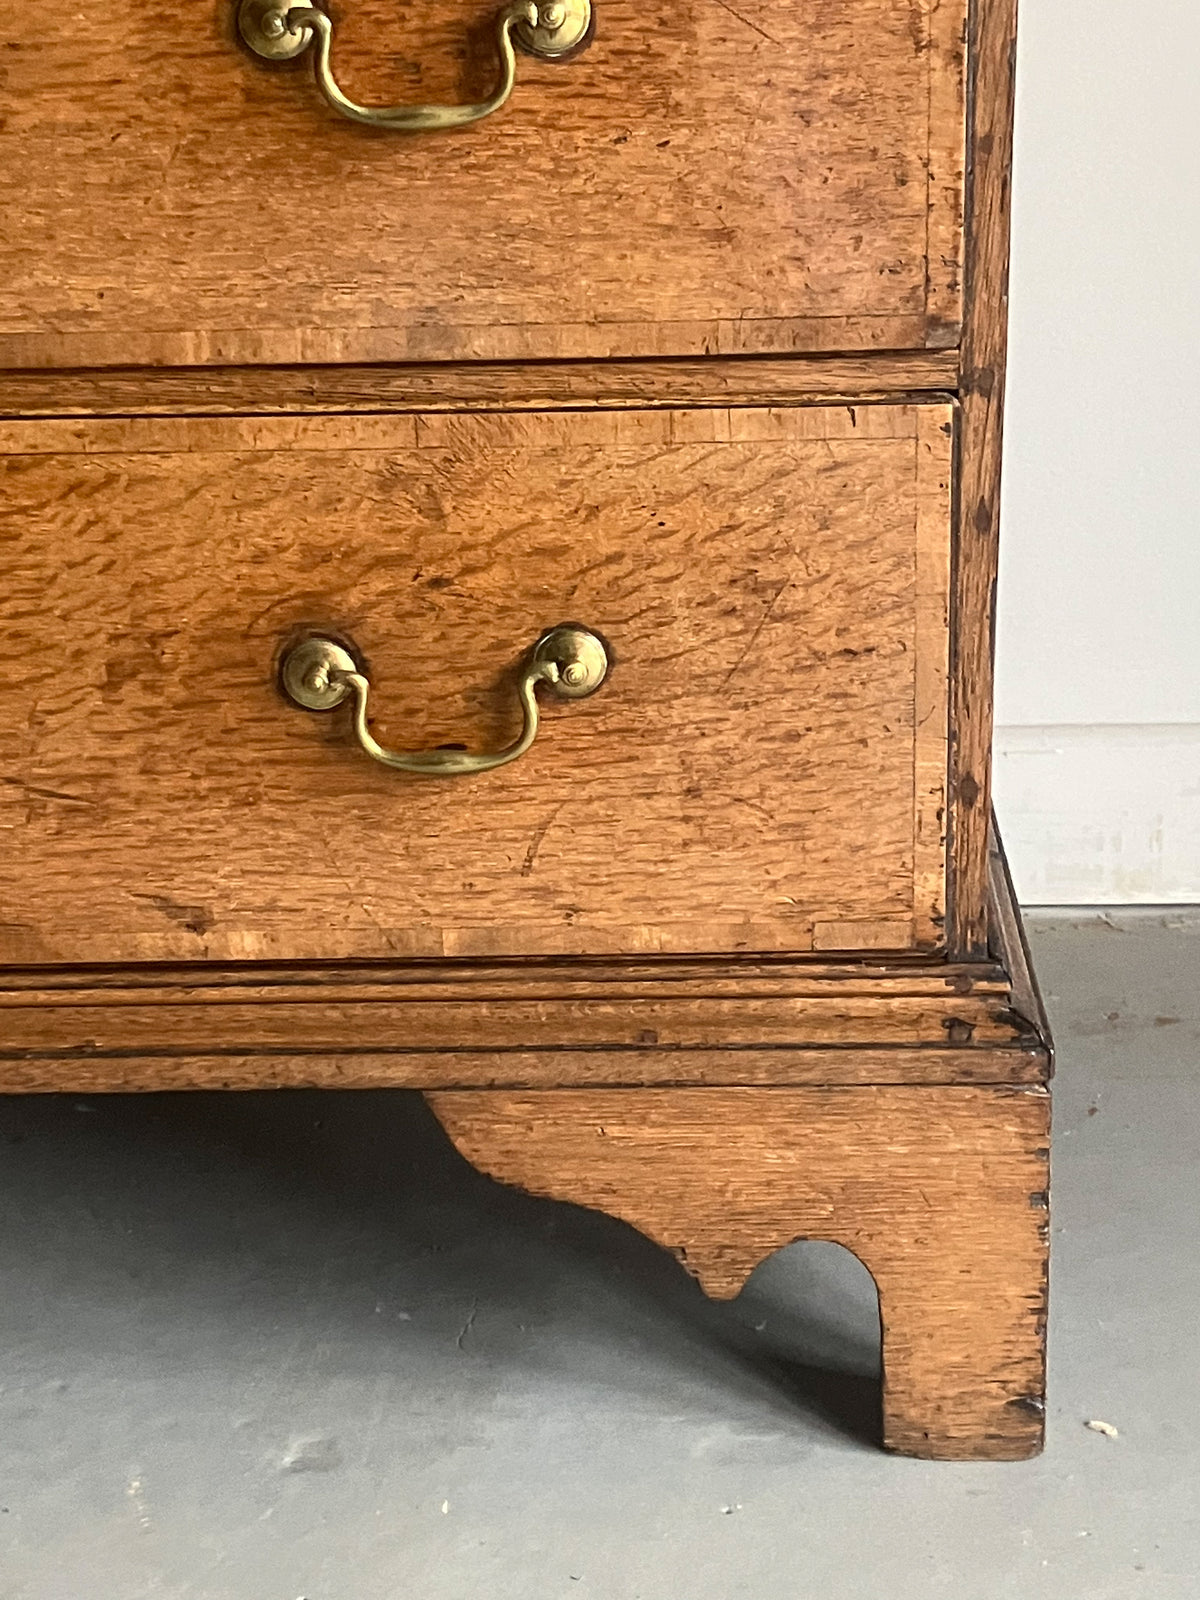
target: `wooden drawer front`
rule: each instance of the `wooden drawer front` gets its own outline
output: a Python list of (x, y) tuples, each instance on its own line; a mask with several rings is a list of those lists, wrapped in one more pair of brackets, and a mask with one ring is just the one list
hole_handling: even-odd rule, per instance
[[(707, 0), (598, 0), (594, 42), (569, 63), (519, 60), (513, 100), (492, 118), (450, 134), (410, 136), (363, 128), (338, 117), (317, 94), (308, 57), (280, 70), (257, 60), (235, 41), (234, 6), (209, 0), (180, 9), (155, 0), (110, 0), (100, 11), (17, 5), (6, 20), (2, 190), (13, 226), (1, 248), (0, 364), (12, 366), (426, 360), (920, 348), (955, 344), (960, 320), (960, 239), (963, 169), (963, 0), (759, 0), (747, 9)], [(479, 98), (495, 74), (489, 22), (498, 0), (440, 0), (398, 9), (392, 0), (343, 0), (336, 10), (335, 66), (349, 92), (366, 102)]]
[[(9, 844), (3, 853), (0, 959), (19, 962), (856, 949), (937, 945), (942, 914), (951, 405), (831, 408), (9, 423), (0, 428), (7, 480), (0, 806)], [(376, 686), (377, 737), (394, 746), (499, 746), (516, 732), (513, 665), (540, 630), (570, 618), (610, 641), (611, 677), (588, 701), (545, 703), (543, 730), (525, 757), (489, 775), (419, 778), (375, 765), (354, 745), (345, 709), (319, 717), (284, 702), (273, 673), (281, 643), (305, 625), (330, 625), (359, 645)]]

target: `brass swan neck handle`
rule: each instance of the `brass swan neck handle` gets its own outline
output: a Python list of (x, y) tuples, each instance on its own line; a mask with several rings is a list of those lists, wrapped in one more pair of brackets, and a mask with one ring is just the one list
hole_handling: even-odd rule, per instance
[(309, 711), (330, 711), (353, 696), (353, 728), (359, 744), (369, 757), (388, 767), (431, 776), (453, 776), (487, 771), (514, 761), (528, 751), (539, 729), (539, 713), (535, 690), (540, 683), (561, 699), (586, 698), (600, 686), (608, 672), (608, 658), (602, 641), (588, 630), (575, 624), (563, 624), (544, 633), (525, 656), (516, 686), (523, 717), (522, 732), (512, 744), (495, 753), (472, 753), (454, 748), (402, 753), (387, 750), (376, 741), (368, 727), (369, 680), (346, 648), (325, 636), (306, 637), (287, 650), (280, 663), (280, 685), (291, 702)]
[(334, 27), (330, 18), (314, 4), (289, 4), (287, 0), (240, 0), (238, 26), (242, 39), (258, 56), (275, 61), (291, 60), (313, 47), (315, 81), (328, 103), (345, 118), (376, 128), (413, 132), (444, 130), (475, 122), (501, 108), (512, 93), (516, 69), (514, 41), (530, 55), (546, 60), (559, 60), (575, 52), (588, 39), (592, 21), (591, 0), (511, 0), (496, 14), (496, 41), (501, 73), (495, 90), (482, 102), (454, 105), (365, 106), (349, 98), (337, 84), (330, 61)]

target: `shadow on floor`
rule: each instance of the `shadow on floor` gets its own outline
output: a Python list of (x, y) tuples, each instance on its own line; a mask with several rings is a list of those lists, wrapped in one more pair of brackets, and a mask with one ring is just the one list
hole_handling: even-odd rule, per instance
[(0, 1202), (7, 1218), (0, 1259), (7, 1283), (0, 1336), (24, 1346), (29, 1361), (48, 1343), (82, 1356), (94, 1340), (145, 1341), (148, 1350), (185, 1352), (191, 1339), (197, 1359), (236, 1366), (240, 1351), (275, 1338), (325, 1351), (341, 1377), (409, 1361), (413, 1382), (447, 1383), (446, 1355), (459, 1358), (449, 1381), (497, 1395), (529, 1381), (622, 1390), (647, 1407), (709, 1406), (715, 1417), (769, 1417), (772, 1431), (802, 1429), (862, 1447), (879, 1441), (878, 1310), (873, 1282), (859, 1262), (834, 1245), (796, 1244), (764, 1264), (732, 1306), (709, 1303), (673, 1259), (620, 1222), (576, 1208), (533, 1199), (482, 1178), (457, 1155), (419, 1095), (402, 1092), (299, 1092), (0, 1099)]

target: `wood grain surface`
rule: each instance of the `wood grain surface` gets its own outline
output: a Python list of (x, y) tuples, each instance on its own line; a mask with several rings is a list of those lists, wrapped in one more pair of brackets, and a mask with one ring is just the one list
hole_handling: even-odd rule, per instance
[[(181, 13), (154, 0), (109, 0), (102, 25), (86, 25), (76, 8), (15, 7), (8, 21), (0, 112), (6, 123), (0, 193), (6, 213), (20, 219), (1, 247), (0, 364), (21, 367), (586, 357), (952, 347), (961, 320), (964, 0), (758, 0), (752, 11), (708, 0), (603, 0), (592, 46), (566, 65), (521, 59), (515, 96), (500, 114), (454, 135), (403, 137), (341, 120), (316, 94), (307, 61), (273, 71), (235, 42), (233, 4), (208, 0)], [(391, 0), (346, 0), (338, 7), (335, 65), (347, 91), (366, 102), (476, 98), (495, 78), (490, 22), (497, 0), (437, 0), (398, 12)]]
[[(918, 722), (919, 645), (944, 649), (944, 598), (920, 578), (922, 541), (947, 537), (952, 408), (873, 408), (289, 419), (40, 421), (0, 425), (7, 470), (3, 818), (17, 847), (4, 855), (0, 956), (15, 962), (805, 950), (828, 923), (846, 948), (913, 944), (940, 938), (918, 814), (933, 802), (914, 777), (945, 744), (945, 714)], [(514, 734), (513, 664), (542, 629), (569, 616), (601, 631), (615, 653), (611, 679), (591, 701), (549, 707), (535, 749), (515, 765), (473, 779), (425, 780), (379, 768), (353, 746), (343, 715), (313, 716), (284, 703), (274, 685), (274, 658), (300, 626), (331, 626), (358, 642), (378, 686), (378, 736), (401, 747), (504, 743)], [(942, 497), (940, 533), (928, 495)]]
[(784, 1089), (552, 1090), (539, 1093), (440, 1091), (427, 1098), (457, 1148), (480, 1170), (534, 1194), (600, 1209), (622, 1219), (674, 1253), (714, 1297), (733, 1297), (761, 1259), (798, 1238), (833, 1240), (853, 1251), (871, 1271), (879, 1290), (883, 1343), (883, 1439), (893, 1451), (941, 1459), (1021, 1459), (1041, 1449), (1044, 1415), (1049, 1099), (1038, 1089), (885, 1087)]
[(681, 407), (701, 405), (765, 406), (820, 402), (862, 403), (882, 399), (906, 399), (956, 390), (959, 376), (956, 350), (828, 355), (575, 361), (463, 362), (413, 364), (273, 366), (0, 371), (0, 416), (287, 414), (407, 411)]

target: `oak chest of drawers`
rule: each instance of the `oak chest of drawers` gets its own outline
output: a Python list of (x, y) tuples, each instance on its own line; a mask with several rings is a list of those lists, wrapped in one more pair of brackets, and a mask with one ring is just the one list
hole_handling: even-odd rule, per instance
[(6, 297), (0, 316), (4, 522), (0, 1089), (10, 1091), (321, 1085), (418, 1087), (467, 1157), (502, 1181), (613, 1212), (675, 1251), (712, 1294), (733, 1295), (764, 1255), (798, 1237), (833, 1238), (861, 1256), (881, 1289), (885, 1443), (916, 1455), (1022, 1457), (1039, 1447), (1043, 1415), (1049, 1046), (988, 813), (991, 663), (1004, 346), (1013, 0), (765, 0), (745, 11), (710, 0), (520, 0), (343, 1), (328, 12), (255, 0), (178, 8), (118, 0), (99, 18), (30, 9), (12, 23), (5, 84)]

